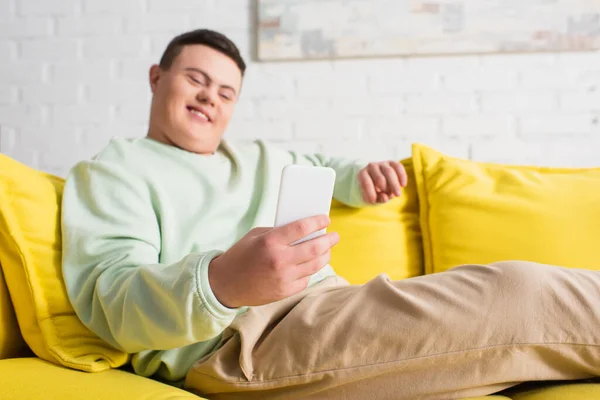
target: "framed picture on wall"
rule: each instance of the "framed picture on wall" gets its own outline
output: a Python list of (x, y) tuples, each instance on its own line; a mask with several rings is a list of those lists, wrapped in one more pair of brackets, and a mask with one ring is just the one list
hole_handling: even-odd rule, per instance
[(387, 56), (433, 55), (530, 52), (591, 51), (600, 49), (600, 0), (339, 0), (258, 0), (258, 56), (260, 60), (278, 60)]

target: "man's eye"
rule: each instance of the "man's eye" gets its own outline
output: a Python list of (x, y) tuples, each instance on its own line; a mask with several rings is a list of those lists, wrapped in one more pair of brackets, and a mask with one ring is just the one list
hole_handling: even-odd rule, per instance
[(202, 85), (204, 85), (204, 82), (203, 82), (198, 79), (194, 77), (190, 77), (191, 80), (196, 83)]
[(231, 100), (231, 96), (226, 94), (222, 94), (219, 96), (225, 100), (229, 101)]

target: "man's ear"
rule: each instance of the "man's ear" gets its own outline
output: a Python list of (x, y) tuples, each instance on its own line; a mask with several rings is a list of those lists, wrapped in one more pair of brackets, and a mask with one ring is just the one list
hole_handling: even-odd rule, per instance
[(156, 65), (152, 65), (149, 71), (149, 81), (152, 93), (154, 93), (161, 77), (161, 71), (162, 73), (160, 66), (155, 64)]

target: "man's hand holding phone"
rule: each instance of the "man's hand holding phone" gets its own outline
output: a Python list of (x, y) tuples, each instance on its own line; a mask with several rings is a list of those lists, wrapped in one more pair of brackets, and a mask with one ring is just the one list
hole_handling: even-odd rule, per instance
[(305, 289), (308, 285), (311, 276), (327, 265), (330, 259), (330, 249), (339, 242), (339, 235), (333, 231), (308, 241), (295, 245), (291, 244), (312, 233), (326, 228), (331, 221), (326, 214), (302, 219), (276, 228), (254, 228), (226, 252), (212, 261), (209, 267), (209, 281), (214, 294), (224, 306), (231, 308), (263, 305), (289, 297)]

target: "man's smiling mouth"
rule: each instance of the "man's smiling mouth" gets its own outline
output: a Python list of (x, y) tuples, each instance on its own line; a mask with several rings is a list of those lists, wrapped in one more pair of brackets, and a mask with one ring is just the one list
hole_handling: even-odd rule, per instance
[(211, 118), (206, 114), (200, 110), (191, 106), (188, 106), (187, 109), (195, 116), (207, 122), (211, 122)]

